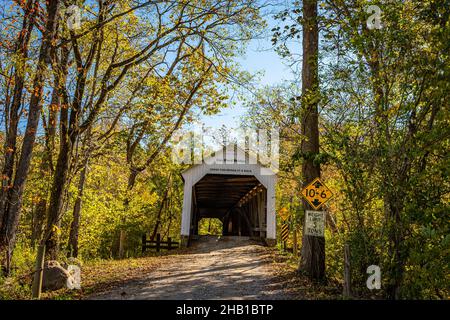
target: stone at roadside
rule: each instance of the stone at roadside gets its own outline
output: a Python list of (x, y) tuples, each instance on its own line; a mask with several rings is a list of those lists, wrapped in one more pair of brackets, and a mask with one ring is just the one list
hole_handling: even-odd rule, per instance
[(45, 263), (43, 273), (42, 291), (52, 291), (61, 289), (66, 287), (68, 279), (71, 278), (70, 273), (60, 265), (58, 261), (50, 260)]

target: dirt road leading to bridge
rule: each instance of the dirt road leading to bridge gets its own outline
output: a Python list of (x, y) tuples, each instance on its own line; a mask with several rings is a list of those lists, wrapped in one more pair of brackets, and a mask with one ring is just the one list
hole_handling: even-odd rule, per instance
[(130, 281), (107, 292), (97, 293), (89, 297), (89, 299), (189, 299), (290, 299), (289, 295), (284, 292), (282, 282), (277, 279), (270, 255), (269, 249), (249, 240), (245, 240), (233, 238), (223, 238), (219, 240), (215, 237), (208, 237), (197, 241), (189, 251), (174, 255), (162, 256), (161, 266), (142, 276), (142, 278)]

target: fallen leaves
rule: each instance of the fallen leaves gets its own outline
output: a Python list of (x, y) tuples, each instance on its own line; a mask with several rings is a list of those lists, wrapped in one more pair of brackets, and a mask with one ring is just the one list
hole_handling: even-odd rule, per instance
[[(81, 290), (75, 291), (71, 291), (64, 289), (53, 292), (43, 294), (43, 299), (82, 299), (93, 293), (107, 291), (131, 280), (137, 280), (145, 276), (149, 272), (163, 265), (164, 259), (160, 256), (149, 256), (147, 257), (134, 258), (118, 260), (99, 260), (86, 263), (81, 271)], [(171, 254), (176, 253), (173, 250)]]

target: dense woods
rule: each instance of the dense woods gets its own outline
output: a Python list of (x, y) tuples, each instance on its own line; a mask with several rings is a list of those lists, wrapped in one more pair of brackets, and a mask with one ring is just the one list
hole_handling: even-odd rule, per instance
[[(289, 228), (299, 236), (298, 275), (342, 287), (344, 267), (344, 245), (349, 245), (353, 297), (448, 299), (450, 284), (450, 177), (450, 2), (439, 0), (385, 2), (382, 6), (382, 28), (367, 28), (369, 1), (357, 0), (341, 1), (315, 0), (289, 1), (215, 0), (146, 1), (142, 0), (70, 1), (11, 0), (0, 3), (0, 135), (1, 151), (0, 236), (0, 298), (31, 298), (30, 283), (22, 279), (33, 273), (38, 245), (45, 245), (45, 259), (64, 261), (73, 257), (85, 262), (102, 259), (122, 259), (141, 256), (141, 234), (179, 239), (184, 185), (180, 173), (188, 166), (172, 161), (173, 137), (203, 117), (213, 115), (228, 107), (235, 92), (245, 92), (243, 128), (280, 129), (280, 162), (276, 195), (277, 211), (285, 207), (290, 213)], [(292, 67), (296, 79), (264, 88), (237, 62), (250, 40), (269, 34), (274, 49)], [(305, 211), (310, 209), (299, 190), (320, 175), (335, 195), (325, 207), (327, 213), (325, 238), (302, 235)], [(384, 276), (382, 289), (373, 293), (366, 288), (367, 266), (379, 265)], [(220, 221), (205, 220), (200, 227), (203, 234), (220, 234)], [(79, 27), (68, 9), (72, 4), (81, 10)], [(275, 19), (277, 27), (268, 29), (267, 19)]]

